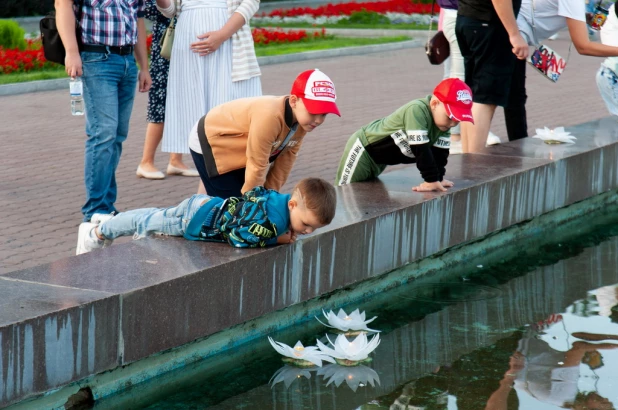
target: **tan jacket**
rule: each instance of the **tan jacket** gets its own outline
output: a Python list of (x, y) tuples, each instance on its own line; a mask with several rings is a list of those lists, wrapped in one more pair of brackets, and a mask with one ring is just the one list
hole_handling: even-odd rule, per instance
[[(263, 185), (268, 189), (280, 190), (287, 179), (294, 163), (306, 132), (300, 126), (296, 131), (275, 161), (270, 165), (269, 159), (284, 141), (290, 129), (285, 122), (285, 102), (288, 96), (263, 96), (259, 97), (237, 99), (213, 108), (205, 117), (204, 129), (218, 175), (246, 167), (245, 183), (241, 191), (243, 193), (257, 186)], [(206, 163), (207, 168), (212, 168), (212, 164)], [(213, 176), (209, 169), (209, 176)]]

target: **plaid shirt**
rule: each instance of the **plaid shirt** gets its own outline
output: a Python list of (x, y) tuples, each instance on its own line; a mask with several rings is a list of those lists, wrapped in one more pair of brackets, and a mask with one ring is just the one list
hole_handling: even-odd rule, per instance
[(78, 13), (78, 9), (82, 2), (82, 15), (79, 23), (82, 30), (82, 40), (83, 44), (98, 44), (110, 46), (116, 46), (135, 45), (137, 42), (138, 31), (137, 26), (137, 19), (144, 16), (144, 0), (74, 0), (74, 8), (77, 17)]

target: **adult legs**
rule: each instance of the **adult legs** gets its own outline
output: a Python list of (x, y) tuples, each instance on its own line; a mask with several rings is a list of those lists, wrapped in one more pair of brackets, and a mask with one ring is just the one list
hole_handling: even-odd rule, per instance
[(136, 85), (137, 74), (133, 57), (129, 55), (134, 71), (134, 75), (128, 74), (128, 58), (113, 54), (82, 52), (84, 95), (86, 111), (85, 174), (86, 201), (82, 208), (83, 220), (88, 222), (94, 213), (110, 213), (115, 211), (114, 204), (116, 196), (115, 172), (121, 152), (121, 144), (126, 138), (131, 108)]
[[(443, 24), (443, 32), (446, 38), (449, 42), (450, 51), (449, 60), (449, 70), (447, 74), (445, 67), (445, 78), (457, 78), (463, 81), (465, 80), (464, 59), (459, 47), (455, 31), (457, 16), (457, 10), (443, 9), (444, 13)], [(451, 129), (451, 141), (456, 142), (460, 141), (460, 127), (459, 125)]]
[(472, 108), (472, 113), (475, 123), (464, 122), (460, 123), (461, 129), (462, 149), (464, 153), (478, 152), (484, 148), (490, 128), (493, 117), (496, 107), (495, 105), (483, 104), (474, 102)]
[(111, 177), (110, 186), (107, 192), (106, 201), (109, 205), (108, 207), (116, 211), (114, 206), (117, 196), (117, 186), (115, 176), (115, 172), (119, 163), (122, 151), (122, 143), (126, 140), (129, 130), (129, 124), (135, 95), (138, 72), (133, 55), (123, 57), (125, 69), (124, 74), (119, 83), (118, 90), (118, 122), (116, 136), (113, 146), (113, 154), (109, 165), (114, 168)]
[(485, 146), (496, 106), (507, 106), (516, 57), (512, 53), (509, 38), (503, 26), (499, 22), (493, 21), (487, 22), (458, 15), (456, 25), (456, 34), (461, 52), (464, 58), (465, 74), (465, 80), (472, 90), (474, 103), (472, 108), (475, 124), (461, 124), (462, 134), (462, 152), (477, 152)]
[(508, 138), (511, 141), (524, 138), (528, 136), (527, 127), (526, 105), (527, 97), (525, 85), (526, 79), (526, 66), (527, 64), (525, 60), (516, 60), (509, 95), (508, 103), (504, 110), (505, 120)]

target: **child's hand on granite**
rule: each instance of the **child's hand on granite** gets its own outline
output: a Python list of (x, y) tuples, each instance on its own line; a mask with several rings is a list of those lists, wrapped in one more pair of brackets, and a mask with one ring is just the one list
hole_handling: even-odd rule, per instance
[(438, 181), (434, 182), (430, 182), (432, 183), (424, 182), (418, 186), (412, 188), (413, 191), (418, 192), (428, 192), (432, 191), (445, 192), (448, 190)]
[(284, 234), (279, 236), (277, 239), (277, 244), (286, 244), (293, 243), (296, 239), (296, 234), (290, 231), (289, 231)]

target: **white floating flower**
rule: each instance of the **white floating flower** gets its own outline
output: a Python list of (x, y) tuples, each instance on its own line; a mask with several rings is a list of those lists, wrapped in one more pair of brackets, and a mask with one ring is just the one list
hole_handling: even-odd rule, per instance
[(369, 320), (366, 320), (366, 316), (364, 310), (362, 313), (357, 309), (348, 315), (343, 309), (340, 309), (337, 315), (332, 310), (327, 313), (323, 310), (323, 314), (329, 324), (322, 323), (317, 317), (315, 318), (327, 327), (335, 328), (344, 332), (354, 331), (375, 332), (380, 332), (377, 330), (371, 329), (366, 326), (378, 317), (376, 316)]
[(304, 347), (302, 343), (299, 340), (293, 348), (283, 343), (274, 341), (271, 337), (268, 337), (270, 343), (277, 352), (284, 356), (283, 361), (297, 366), (306, 367), (315, 365), (321, 367), (322, 365), (322, 361), (327, 361), (333, 363), (334, 361), (330, 356), (320, 351), (317, 347), (313, 346)]
[(303, 377), (309, 379), (311, 378), (311, 370), (288, 365), (284, 365), (283, 367), (277, 370), (268, 383), (271, 383), (271, 387), (278, 383), (283, 382), (287, 389), (294, 381)]
[(570, 135), (570, 132), (565, 131), (563, 127), (558, 127), (554, 129), (550, 129), (546, 127), (543, 129), (536, 129), (537, 134), (531, 138), (537, 138), (542, 140), (548, 144), (571, 143), (575, 142), (576, 137)]
[(327, 382), (326, 387), (333, 382), (338, 388), (344, 380), (345, 382), (355, 393), (359, 386), (364, 386), (368, 384), (375, 388), (375, 381), (380, 385), (380, 380), (378, 374), (372, 369), (363, 365), (352, 367), (346, 367), (335, 364), (328, 364), (318, 370), (317, 374), (323, 376)]
[(363, 361), (370, 361), (368, 355), (377, 348), (380, 342), (379, 334), (376, 334), (369, 342), (365, 333), (360, 333), (351, 343), (345, 335), (339, 335), (334, 343), (326, 336), (333, 348), (330, 348), (318, 340), (317, 344), (320, 350), (324, 353), (335, 358), (336, 362), (342, 365), (349, 366), (354, 366)]

